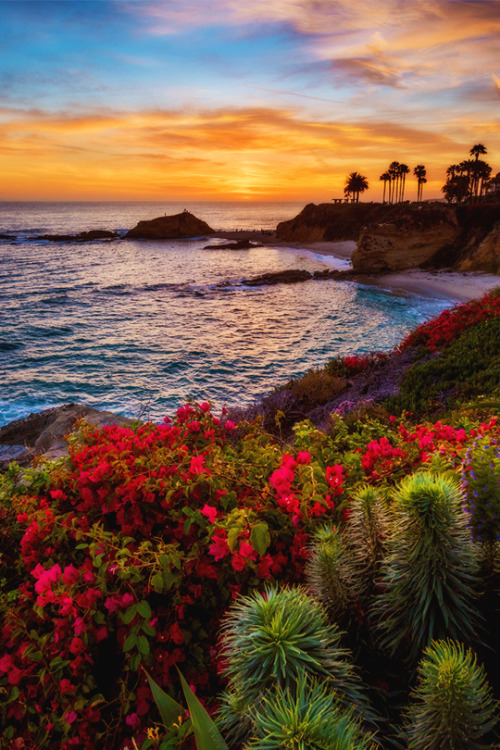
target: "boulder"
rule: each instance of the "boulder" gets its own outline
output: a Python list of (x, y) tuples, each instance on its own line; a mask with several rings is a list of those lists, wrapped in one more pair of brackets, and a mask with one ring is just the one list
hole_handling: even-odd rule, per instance
[(196, 237), (205, 235), (214, 234), (214, 230), (205, 222), (199, 219), (186, 210), (176, 215), (159, 217), (151, 220), (140, 221), (137, 225), (126, 234), (124, 238), (135, 239), (178, 239)]
[(458, 221), (456, 211), (451, 207), (436, 204), (422, 205), (415, 204), (399, 210), (399, 215), (395, 215), (391, 221), (374, 224), (364, 227), (361, 233), (358, 245), (351, 258), (353, 270), (360, 273), (374, 273), (396, 271), (432, 265), (434, 259), (453, 252), (454, 246), (458, 249), (463, 230)]
[(97, 427), (113, 425), (125, 426), (133, 424), (133, 420), (114, 414), (108, 411), (101, 411), (79, 404), (66, 404), (59, 407), (50, 408), (10, 423), (0, 428), (0, 469), (5, 469), (9, 462), (14, 460), (23, 465), (28, 465), (32, 459), (42, 456), (48, 459), (54, 460), (68, 454), (68, 448), (65, 437), (73, 432), (77, 421), (83, 419), (87, 422)]
[(500, 274), (500, 223), (498, 223), (487, 235), (477, 247), (473, 247), (465, 258), (461, 260), (457, 266), (457, 270), (464, 272), (474, 271), (477, 272)]

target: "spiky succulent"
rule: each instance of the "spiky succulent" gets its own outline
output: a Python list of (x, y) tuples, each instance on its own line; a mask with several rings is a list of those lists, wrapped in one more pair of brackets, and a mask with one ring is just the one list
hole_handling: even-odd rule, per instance
[(370, 486), (364, 486), (354, 496), (350, 507), (351, 511), (345, 531), (345, 544), (348, 550), (350, 563), (353, 573), (352, 577), (357, 581), (357, 585), (360, 590), (360, 595), (365, 596), (372, 590), (374, 580), (378, 573), (381, 561), (385, 553), (387, 539), (390, 524), (388, 511), (385, 505), (380, 491)]
[(222, 702), (220, 719), (224, 731), (234, 735), (246, 706), (249, 710), (258, 707), (264, 696), (271, 695), (279, 688), (294, 696), (299, 680), (304, 675), (321, 680), (332, 690), (336, 689), (340, 701), (353, 708), (355, 714), (370, 720), (374, 718), (362, 689), (360, 681), (348, 659), (348, 653), (340, 644), (341, 633), (336, 625), (328, 623), (325, 609), (302, 588), (283, 588), (269, 587), (264, 594), (256, 592), (235, 602), (226, 619), (223, 628), (223, 652), (227, 662), (228, 692)]
[(309, 680), (301, 674), (294, 691), (283, 690), (279, 687), (271, 694), (263, 699), (258, 708), (253, 712), (254, 736), (246, 745), (245, 750), (371, 750), (376, 747), (372, 741), (372, 736), (364, 732), (358, 719), (354, 717), (352, 708), (348, 709), (341, 705), (336, 694), (315, 680)]
[(460, 487), (453, 480), (422, 472), (404, 479), (394, 497), (396, 517), (381, 578), (382, 592), (375, 605), (374, 612), (379, 622), (382, 645), (393, 655), (399, 653), (414, 662), (432, 639), (447, 637), (470, 642), (476, 639), (480, 618), (474, 603), (478, 567), (475, 549), (467, 528), (462, 508)]
[(326, 526), (316, 532), (311, 543), (310, 556), (306, 569), (307, 582), (314, 595), (326, 609), (330, 621), (335, 622), (344, 626), (348, 623), (360, 593), (358, 580), (353, 573), (353, 567), (350, 563), (348, 551), (344, 542), (343, 535), (336, 527)]
[(480, 750), (493, 746), (488, 740), (486, 745), (482, 739), (493, 730), (498, 719), (498, 704), (492, 698), (491, 691), (482, 666), (478, 666), (475, 655), (469, 650), (465, 651), (463, 645), (449, 641), (435, 641), (427, 648), (418, 670), (418, 684), (411, 697), (412, 702), (405, 716), (405, 737), (409, 750)]

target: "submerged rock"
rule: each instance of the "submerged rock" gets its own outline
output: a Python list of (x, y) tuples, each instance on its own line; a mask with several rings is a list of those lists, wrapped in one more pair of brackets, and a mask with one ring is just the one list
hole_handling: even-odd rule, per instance
[(133, 420), (114, 414), (108, 411), (101, 411), (79, 404), (66, 404), (59, 407), (50, 408), (10, 423), (0, 428), (0, 469), (4, 469), (10, 462), (15, 460), (21, 465), (28, 465), (32, 459), (42, 456), (48, 459), (54, 460), (68, 454), (68, 447), (65, 437), (74, 431), (76, 422), (82, 419), (97, 427), (113, 425), (125, 426), (133, 424)]
[(253, 242), (248, 239), (242, 239), (240, 240), (231, 242), (217, 245), (208, 245), (203, 249), (213, 249), (211, 250), (228, 249), (236, 250), (243, 249), (249, 249), (260, 246), (262, 244)]
[(141, 221), (125, 235), (125, 238), (134, 239), (178, 239), (195, 237), (210, 234), (214, 234), (214, 230), (205, 222), (201, 220), (186, 210), (176, 215), (159, 217), (154, 219)]
[(89, 242), (102, 239), (114, 239), (119, 236), (117, 233), (106, 230), (89, 230), (91, 231), (81, 232), (77, 234), (46, 234), (35, 237), (38, 240), (46, 240), (56, 242), (69, 242), (73, 241), (80, 242)]

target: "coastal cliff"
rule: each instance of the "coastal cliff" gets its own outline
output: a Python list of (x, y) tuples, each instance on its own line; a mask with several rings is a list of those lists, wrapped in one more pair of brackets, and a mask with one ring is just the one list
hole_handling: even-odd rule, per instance
[(416, 268), (440, 269), (445, 268), (461, 271), (477, 271), (500, 274), (500, 204), (452, 205), (435, 202), (429, 203), (379, 204), (375, 203), (307, 205), (295, 219), (278, 224), (276, 235), (279, 240), (294, 242), (306, 242), (356, 240), (358, 245), (352, 257), (353, 269), (359, 273), (376, 273)]

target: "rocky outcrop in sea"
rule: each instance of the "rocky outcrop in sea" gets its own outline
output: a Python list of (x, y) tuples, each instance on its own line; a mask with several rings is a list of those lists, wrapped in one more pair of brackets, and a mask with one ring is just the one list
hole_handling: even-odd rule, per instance
[(181, 213), (175, 215), (159, 217), (154, 219), (141, 221), (125, 235), (125, 239), (149, 239), (153, 240), (164, 239), (179, 239), (196, 237), (214, 234), (214, 230), (205, 222), (193, 215), (186, 210)]

